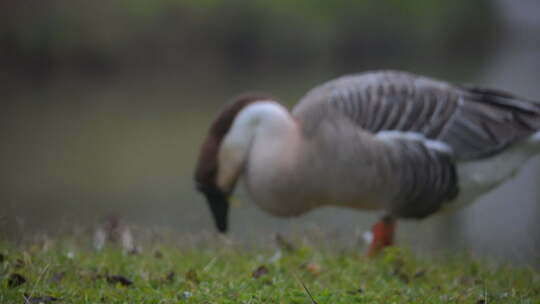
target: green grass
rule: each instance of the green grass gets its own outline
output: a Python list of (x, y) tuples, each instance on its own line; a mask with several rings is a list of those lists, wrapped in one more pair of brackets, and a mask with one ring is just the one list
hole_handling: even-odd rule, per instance
[[(0, 303), (25, 303), (25, 298), (35, 298), (28, 303), (39, 303), (38, 296), (45, 303), (335, 303), (540, 303), (540, 272), (532, 269), (503, 266), (489, 266), (465, 256), (430, 259), (416, 257), (407, 250), (392, 248), (376, 259), (367, 259), (357, 252), (338, 252), (303, 246), (291, 252), (283, 251), (280, 259), (272, 249), (247, 249), (236, 246), (195, 246), (184, 248), (163, 244), (151, 244), (137, 254), (123, 254), (119, 248), (109, 247), (97, 252), (68, 240), (51, 246), (29, 245), (23, 247), (0, 243), (0, 252), (4, 258), (0, 265)], [(15, 272), (27, 280), (18, 286), (12, 279)], [(124, 286), (115, 275), (131, 280), (133, 285)], [(59, 298), (53, 302), (46, 300), (45, 296)]]

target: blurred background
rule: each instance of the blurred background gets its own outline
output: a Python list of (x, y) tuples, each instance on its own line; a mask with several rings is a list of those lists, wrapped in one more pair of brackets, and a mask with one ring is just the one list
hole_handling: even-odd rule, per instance
[[(374, 1), (334, 1), (304, 0), (290, 1), (144, 0), (94, 1), (50, 0), (46, 1), (0, 1), (0, 239), (19, 240), (27, 235), (69, 233), (81, 227), (91, 226), (110, 214), (119, 216), (128, 223), (141, 227), (170, 229), (179, 233), (210, 232), (214, 229), (204, 199), (194, 191), (192, 176), (199, 146), (211, 121), (223, 104), (244, 90), (270, 91), (288, 105), (294, 104), (309, 88), (340, 75), (376, 69), (402, 69), (460, 83), (474, 83), (503, 89), (540, 101), (540, 2), (536, 0)], [(473, 205), (455, 214), (439, 216), (420, 222), (403, 222), (398, 233), (398, 242), (426, 254), (459, 250), (514, 263), (540, 265), (540, 158), (536, 157), (511, 181)], [(248, 242), (264, 240), (273, 232), (292, 233), (316, 231), (343, 248), (357, 246), (360, 235), (370, 227), (379, 215), (331, 208), (318, 210), (300, 218), (278, 219), (262, 213), (240, 189), (237, 195), (238, 204), (232, 211), (232, 235)]]

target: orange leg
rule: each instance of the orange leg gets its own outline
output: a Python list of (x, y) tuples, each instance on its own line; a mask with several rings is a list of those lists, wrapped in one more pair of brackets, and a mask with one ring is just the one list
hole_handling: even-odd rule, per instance
[(394, 233), (396, 225), (395, 219), (388, 217), (384, 217), (372, 227), (372, 240), (368, 252), (368, 257), (373, 257), (380, 253), (384, 248), (393, 245), (394, 237)]

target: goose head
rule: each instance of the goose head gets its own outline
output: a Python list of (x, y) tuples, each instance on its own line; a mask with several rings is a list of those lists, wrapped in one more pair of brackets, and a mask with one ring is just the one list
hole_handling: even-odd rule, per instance
[(259, 93), (245, 93), (236, 98), (233, 102), (226, 105), (214, 120), (201, 147), (195, 174), (195, 182), (197, 190), (205, 196), (218, 231), (223, 233), (227, 232), (228, 224), (229, 196), (234, 190), (237, 181), (240, 177), (249, 148), (249, 136), (241, 134), (236, 134), (232, 135), (230, 131), (239, 113), (247, 106), (255, 102), (265, 100), (273, 99), (267, 95)]

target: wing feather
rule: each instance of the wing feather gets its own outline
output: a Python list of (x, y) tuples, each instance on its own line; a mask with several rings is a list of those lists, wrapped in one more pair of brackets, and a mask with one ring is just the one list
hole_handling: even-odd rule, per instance
[(510, 94), (495, 90), (475, 87), (459, 86), (405, 72), (389, 71), (380, 71), (342, 77), (324, 84), (308, 92), (293, 110), (293, 114), (301, 119), (308, 134), (312, 128), (317, 128), (317, 122), (323, 119), (340, 119), (344, 117), (354, 122), (358, 127), (373, 133), (385, 131), (417, 132), (430, 139), (441, 141), (451, 147), (456, 158), (463, 159), (484, 158), (498, 152), (511, 144), (531, 135), (540, 129), (540, 104), (535, 102), (516, 97)]

